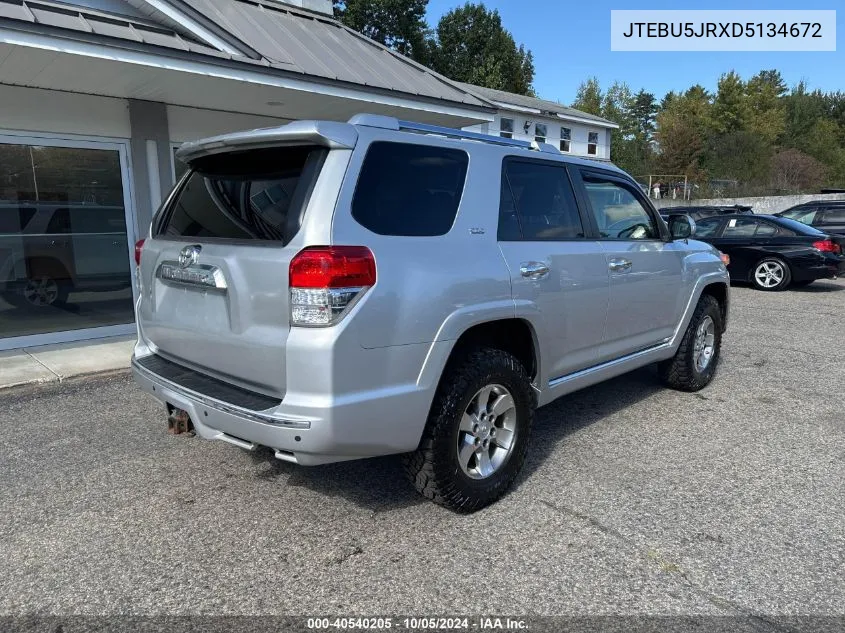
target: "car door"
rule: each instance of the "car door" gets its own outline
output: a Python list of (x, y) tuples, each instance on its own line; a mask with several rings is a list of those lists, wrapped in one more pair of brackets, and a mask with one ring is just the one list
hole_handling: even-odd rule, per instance
[(812, 225), (816, 228), (826, 233), (842, 235), (845, 235), (845, 207), (842, 206), (826, 207), (821, 213), (817, 215), (816, 222)]
[(714, 246), (730, 256), (729, 270), (732, 278), (738, 280), (747, 280), (751, 272), (758, 262), (766, 254), (766, 249), (777, 234), (777, 227), (752, 216), (734, 216), (726, 219), (719, 238), (713, 241)]
[(666, 341), (672, 336), (689, 297), (681, 284), (685, 242), (670, 242), (667, 227), (658, 220), (657, 213), (631, 180), (617, 172), (581, 167), (578, 171), (578, 189), (602, 248), (610, 277), (610, 297), (604, 338), (608, 351), (617, 357), (626, 355)]
[(546, 380), (558, 378), (602, 361), (596, 358), (602, 343), (609, 296), (609, 276), (604, 255), (596, 240), (590, 239), (585, 220), (578, 208), (567, 169), (563, 163), (510, 156), (503, 160), (498, 236), (499, 246), (509, 268), (517, 316), (528, 314), (536, 329), (541, 349), (542, 372)]

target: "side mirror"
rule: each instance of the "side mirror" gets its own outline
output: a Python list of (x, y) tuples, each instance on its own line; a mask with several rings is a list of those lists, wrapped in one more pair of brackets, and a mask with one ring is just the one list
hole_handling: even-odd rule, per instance
[(672, 239), (675, 240), (680, 240), (689, 238), (695, 233), (696, 227), (694, 220), (689, 215), (683, 214), (673, 214), (669, 216), (668, 225)]

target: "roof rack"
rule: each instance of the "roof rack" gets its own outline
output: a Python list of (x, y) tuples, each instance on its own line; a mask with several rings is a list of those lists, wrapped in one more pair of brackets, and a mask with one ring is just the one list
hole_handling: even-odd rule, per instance
[(349, 120), (349, 124), (374, 127), (425, 134), (437, 135), (457, 139), (473, 140), (498, 145), (508, 146), (551, 153), (560, 153), (559, 149), (552, 145), (546, 143), (532, 142), (451, 128), (395, 119), (396, 118), (380, 115), (360, 114), (354, 116)]

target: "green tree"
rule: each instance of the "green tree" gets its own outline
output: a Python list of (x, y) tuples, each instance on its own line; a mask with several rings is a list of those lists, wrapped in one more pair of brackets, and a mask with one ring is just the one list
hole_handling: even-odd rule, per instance
[(748, 118), (748, 110), (746, 90), (746, 85), (736, 72), (732, 71), (721, 76), (719, 80), (717, 92), (713, 104), (713, 121), (716, 131), (720, 133), (736, 132), (745, 128)]
[(759, 73), (749, 80), (746, 87), (747, 95), (747, 122), (746, 129), (753, 134), (757, 135), (769, 145), (774, 145), (782, 136), (786, 127), (786, 109), (782, 97), (787, 92), (787, 88), (778, 70), (767, 70)]
[(657, 128), (655, 136), (659, 149), (657, 160), (658, 167), (663, 173), (685, 174), (692, 178), (701, 178), (704, 172), (702, 160), (706, 147), (706, 141), (712, 130), (712, 106), (709, 94), (700, 86), (693, 86), (682, 95), (674, 94), (672, 98), (664, 101), (665, 105), (657, 116)]
[(431, 55), (429, 30), (425, 18), (428, 0), (334, 0), (334, 16), (351, 28), (384, 45), (422, 63), (429, 64)]
[(658, 108), (654, 94), (645, 91), (642, 88), (634, 97), (633, 104), (631, 110), (631, 115), (635, 122), (636, 128), (636, 134), (640, 142), (648, 143), (652, 140), (655, 128), (655, 120)]
[(489, 10), (482, 4), (468, 3), (445, 14), (437, 25), (433, 56), (433, 69), (451, 79), (525, 95), (533, 95), (533, 82), (534, 74), (533, 55), (521, 45), (517, 46), (511, 34), (503, 26), (498, 10)]
[(597, 77), (591, 77), (580, 84), (574, 101), (572, 107), (584, 112), (600, 116), (602, 112), (603, 96)]

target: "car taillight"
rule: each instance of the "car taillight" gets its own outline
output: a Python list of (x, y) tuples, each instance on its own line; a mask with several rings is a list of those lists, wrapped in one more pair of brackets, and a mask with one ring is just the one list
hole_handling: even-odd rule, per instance
[(143, 246), (145, 242), (145, 239), (140, 239), (135, 243), (134, 250), (134, 259), (137, 266), (140, 266), (142, 252)]
[(291, 326), (326, 326), (335, 324), (364, 291), (376, 283), (376, 266), (374, 256), (368, 248), (359, 246), (316, 246), (303, 249), (291, 260), (289, 269), (290, 309)]
[(813, 247), (820, 251), (824, 252), (839, 253), (841, 249), (840, 245), (836, 243), (831, 240), (823, 240), (821, 241), (817, 241), (813, 243)]

